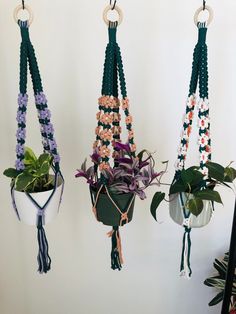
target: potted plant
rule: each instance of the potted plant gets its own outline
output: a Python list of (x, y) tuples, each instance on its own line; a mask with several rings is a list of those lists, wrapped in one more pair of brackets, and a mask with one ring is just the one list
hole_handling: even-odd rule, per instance
[[(152, 154), (145, 150), (141, 151), (137, 156), (133, 156), (130, 145), (117, 142), (115, 145), (116, 153), (116, 157), (114, 161), (114, 166), (100, 167), (102, 164), (102, 159), (97, 149), (94, 152), (91, 156), (91, 160), (94, 164), (88, 168), (86, 167), (86, 159), (79, 170), (77, 170), (76, 177), (79, 178), (84, 178), (89, 185), (93, 209), (96, 219), (106, 225), (111, 226), (117, 231), (119, 227), (131, 222), (133, 216), (135, 197), (137, 196), (143, 201), (146, 197), (145, 190), (150, 186), (155, 185), (159, 185), (165, 170), (158, 173), (154, 170), (155, 163)], [(111, 265), (115, 267), (115, 263)], [(121, 250), (119, 253), (122, 256)]]
[(49, 223), (57, 215), (60, 203), (63, 184), (62, 178), (49, 173), (52, 168), (53, 157), (47, 153), (43, 153), (37, 158), (33, 151), (29, 148), (25, 146), (25, 152), (23, 162), (24, 166), (24, 170), (20, 171), (14, 168), (9, 168), (5, 170), (3, 174), (11, 179), (11, 185), (14, 192), (14, 206), (16, 210), (18, 218), (25, 223), (29, 225), (37, 225), (38, 209), (32, 199), (33, 199), (42, 207), (52, 194), (55, 186), (56, 188), (53, 201), (48, 203), (46, 210), (44, 210), (44, 223)]
[[(95, 131), (96, 139), (93, 146), (93, 153), (91, 157), (93, 165), (87, 169), (85, 161), (76, 174), (76, 177), (84, 177), (89, 185), (94, 213), (98, 221), (113, 227), (112, 231), (108, 234), (111, 238), (112, 242), (111, 259), (111, 268), (121, 270), (123, 261), (119, 228), (132, 220), (134, 207), (135, 197), (137, 195), (142, 199), (146, 198), (145, 189), (152, 184), (156, 184), (155, 179), (161, 178), (162, 172), (157, 174), (154, 170), (154, 162), (152, 156), (146, 150), (136, 155), (136, 145), (134, 140), (133, 119), (130, 113), (130, 106), (127, 94), (126, 85), (120, 48), (116, 41), (117, 26), (121, 24), (122, 16), (121, 9), (116, 5), (107, 7), (104, 12), (104, 20), (108, 26), (109, 40), (106, 50), (102, 87), (102, 95), (98, 100), (97, 125)], [(121, 137), (122, 128), (121, 123), (121, 109), (125, 117), (125, 124), (128, 134), (126, 144), (122, 144)], [(119, 21), (113, 23), (107, 19), (107, 14), (110, 9), (116, 10), (119, 16)], [(119, 94), (121, 94), (122, 100), (119, 99)]]
[[(209, 306), (214, 306), (222, 302), (224, 296), (224, 292), (226, 280), (227, 271), (228, 267), (228, 261), (229, 255), (230, 254), (226, 253), (223, 259), (224, 260), (215, 259), (215, 262), (213, 263), (215, 270), (216, 268), (217, 273), (215, 276), (208, 278), (204, 281), (204, 284), (209, 287), (212, 287), (218, 290), (218, 292), (216, 296), (209, 302)], [(232, 298), (230, 312), (230, 314), (235, 314), (236, 312), (236, 273), (235, 271), (234, 282), (233, 280)]]
[[(99, 171), (99, 166), (103, 160), (96, 149), (91, 157), (91, 159), (94, 164), (87, 169), (86, 164), (86, 160), (78, 171), (76, 175), (77, 178), (81, 177), (86, 179), (87, 183), (89, 184), (93, 206), (93, 210), (97, 219), (104, 224), (110, 226), (121, 226), (132, 221), (135, 197), (137, 196), (143, 201), (146, 197), (145, 190), (150, 186), (158, 184), (160, 179), (164, 173), (164, 171), (157, 173), (154, 169), (154, 160), (151, 154), (145, 150), (139, 153), (136, 157), (132, 156), (130, 144), (115, 143), (116, 152), (120, 155), (115, 158), (115, 167), (108, 167)], [(104, 181), (106, 181), (106, 185), (104, 185)]]
[[(17, 121), (17, 130), (16, 135), (17, 139), (15, 168), (5, 169), (4, 174), (11, 179), (11, 194), (13, 205), (19, 219), (27, 224), (37, 226), (37, 234), (39, 250), (38, 253), (38, 271), (41, 273), (47, 273), (51, 267), (51, 259), (49, 255), (48, 243), (44, 228), (44, 224), (52, 220), (57, 213), (61, 200), (64, 184), (64, 180), (60, 170), (60, 159), (54, 134), (54, 129), (51, 120), (51, 113), (48, 107), (46, 97), (44, 93), (40, 74), (34, 48), (31, 42), (29, 34), (29, 27), (33, 19), (32, 11), (27, 5), (26, 9), (30, 16), (29, 21), (22, 21), (17, 18), (19, 12), (23, 6), (19, 6), (15, 9), (14, 16), (16, 21), (20, 28), (22, 39), (20, 53), (20, 76), (18, 100)], [(31, 149), (25, 147), (26, 137), (26, 116), (28, 104), (27, 84), (28, 66), (31, 75), (36, 106), (42, 139), (43, 149), (44, 153), (37, 158)], [(49, 171), (52, 170), (52, 175)]]
[(169, 191), (170, 197), (170, 216), (177, 224), (183, 225), (184, 219), (189, 218), (189, 226), (193, 228), (203, 227), (210, 221), (214, 207), (214, 202), (221, 203), (222, 205), (222, 199), (218, 191), (214, 190), (218, 186), (223, 186), (228, 188), (232, 188), (228, 185), (233, 182), (236, 177), (236, 170), (230, 165), (226, 167), (216, 163), (209, 161), (205, 164), (208, 171), (207, 179), (201, 171), (200, 167), (194, 166), (180, 171), (177, 178), (171, 186)]

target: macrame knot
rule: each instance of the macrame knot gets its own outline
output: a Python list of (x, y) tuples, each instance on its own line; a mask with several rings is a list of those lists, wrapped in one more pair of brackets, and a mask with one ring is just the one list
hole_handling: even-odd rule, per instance
[(198, 26), (199, 28), (198, 43), (205, 44), (206, 40), (207, 28), (205, 27), (205, 23), (204, 25), (201, 23), (200, 22)]
[(38, 216), (44, 216), (44, 209), (42, 209), (38, 208), (37, 215)]
[(111, 24), (110, 23), (108, 31), (109, 35), (109, 42), (112, 43), (110, 42), (116, 43), (116, 38), (117, 28), (117, 24), (113, 24), (115, 23)]
[(183, 226), (184, 226), (186, 231), (190, 230), (191, 232), (190, 225), (190, 218), (185, 218), (183, 222)]
[(126, 212), (127, 213), (122, 213), (121, 215), (120, 226), (121, 226), (128, 223), (129, 222), (128, 213)]

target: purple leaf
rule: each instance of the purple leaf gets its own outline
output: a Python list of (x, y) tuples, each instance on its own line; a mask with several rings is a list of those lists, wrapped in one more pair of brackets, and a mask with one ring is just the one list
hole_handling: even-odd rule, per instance
[(125, 144), (117, 142), (115, 144), (115, 149), (119, 150), (117, 151), (121, 150), (126, 151), (124, 152), (130, 153), (131, 150), (129, 144)]
[(96, 151), (90, 156), (92, 161), (93, 162), (96, 164), (98, 164), (100, 160), (100, 156)]
[(123, 164), (133, 164), (133, 160), (131, 158), (127, 158), (123, 157), (124, 158), (119, 158), (117, 161), (118, 163)]

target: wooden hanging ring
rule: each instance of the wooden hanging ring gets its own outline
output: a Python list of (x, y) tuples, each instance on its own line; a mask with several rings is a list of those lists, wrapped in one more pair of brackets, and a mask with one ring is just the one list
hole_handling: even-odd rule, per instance
[(110, 21), (107, 16), (109, 11), (113, 10), (113, 11), (115, 10), (118, 14), (119, 18), (117, 22), (119, 26), (122, 23), (123, 19), (123, 13), (121, 9), (116, 4), (114, 8), (113, 9), (113, 5), (109, 5), (104, 9), (103, 14), (103, 19), (105, 23), (106, 23), (108, 27), (110, 23), (115, 23), (111, 21)]
[(19, 12), (22, 10), (26, 10), (28, 12), (29, 16), (28, 22), (29, 26), (32, 24), (34, 17), (32, 9), (28, 6), (29, 5), (24, 4), (24, 9), (22, 3), (21, 5), (18, 5), (15, 9), (13, 14), (15, 22), (18, 24), (19, 19), (18, 16)]
[(207, 5), (205, 5), (205, 10), (204, 9), (203, 7), (200, 7), (196, 12), (194, 16), (194, 22), (196, 26), (198, 25), (199, 21), (199, 19), (198, 18), (200, 13), (204, 11), (207, 10), (209, 14), (209, 17), (207, 21), (206, 20), (206, 25), (209, 26), (213, 19), (214, 15), (213, 9), (209, 6)]

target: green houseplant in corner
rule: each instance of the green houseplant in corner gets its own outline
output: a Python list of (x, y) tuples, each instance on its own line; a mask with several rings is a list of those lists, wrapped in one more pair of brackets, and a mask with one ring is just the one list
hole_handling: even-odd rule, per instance
[[(208, 278), (203, 283), (209, 287), (211, 287), (216, 288), (218, 291), (217, 295), (210, 301), (209, 306), (214, 306), (222, 302), (224, 294), (228, 264), (228, 257), (229, 259), (228, 253), (226, 253), (223, 259), (224, 260), (215, 259), (214, 264), (213, 262), (214, 267), (218, 273), (218, 274), (212, 277)], [(231, 305), (230, 314), (235, 314), (236, 312), (236, 272), (235, 274), (233, 284)]]

